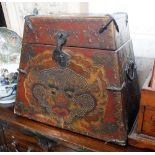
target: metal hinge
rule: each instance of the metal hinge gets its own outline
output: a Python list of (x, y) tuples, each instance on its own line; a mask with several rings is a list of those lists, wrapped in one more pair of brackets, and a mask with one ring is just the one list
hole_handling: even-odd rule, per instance
[(31, 32), (33, 32), (33, 27), (30, 19), (28, 18), (33, 15), (28, 15), (26, 16), (25, 16), (24, 20), (25, 18), (25, 23), (28, 27)]
[(119, 32), (119, 28), (117, 23), (113, 16), (108, 14), (107, 16), (109, 17), (109, 21), (106, 23), (108, 24), (106, 24), (99, 29), (99, 33), (102, 33), (107, 29), (111, 22), (113, 22), (115, 27), (117, 31), (118, 32)]
[(27, 74), (26, 70), (19, 68), (17, 69), (19, 73), (26, 74)]
[(125, 86), (126, 85), (124, 81), (122, 85), (120, 86), (122, 87), (109, 86), (108, 85), (107, 90), (112, 91), (122, 91), (122, 90)]
[(24, 17), (25, 21), (26, 26), (27, 25), (31, 32), (33, 32), (33, 26), (30, 19), (29, 18), (30, 16), (34, 16), (38, 15), (38, 11), (37, 8), (34, 8), (33, 13), (32, 15), (28, 15)]

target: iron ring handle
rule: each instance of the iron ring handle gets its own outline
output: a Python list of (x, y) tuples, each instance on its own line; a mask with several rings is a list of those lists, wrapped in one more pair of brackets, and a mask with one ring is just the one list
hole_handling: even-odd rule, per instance
[(126, 74), (127, 78), (131, 81), (135, 78), (135, 72), (136, 66), (134, 62), (135, 61), (130, 60), (126, 68)]

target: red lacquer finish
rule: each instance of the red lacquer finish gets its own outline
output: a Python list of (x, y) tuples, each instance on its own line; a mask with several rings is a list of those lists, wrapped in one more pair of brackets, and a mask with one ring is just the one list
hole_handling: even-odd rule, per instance
[[(116, 32), (116, 27), (112, 21), (108, 26), (102, 37), (97, 34), (97, 26), (107, 22), (109, 20), (109, 16), (105, 16), (104, 18), (98, 17), (62, 17), (30, 17), (28, 23), (25, 24), (25, 28), (20, 66), (20, 72), (16, 106), (15, 107), (15, 113), (43, 123), (51, 125), (102, 140), (116, 143), (120, 145), (125, 145), (127, 137), (128, 127), (128, 122), (131, 123), (133, 119), (128, 116), (128, 111), (130, 114), (136, 111), (136, 106), (138, 98), (138, 88), (136, 84), (137, 78), (135, 68), (133, 69), (134, 75), (133, 77), (131, 65), (134, 64), (134, 57), (132, 49), (132, 44), (130, 40), (124, 40), (130, 35), (123, 36), (122, 32), (128, 32), (127, 24), (124, 31), (121, 29), (124, 24), (119, 23), (119, 32)], [(121, 19), (125, 22), (125, 16), (121, 15), (115, 22)], [(92, 44), (88, 43), (91, 38)], [(54, 31), (49, 32), (49, 28)], [(74, 38), (76, 33), (77, 39)], [(91, 32), (95, 31), (95, 35)], [(87, 28), (90, 27), (91, 31)]]

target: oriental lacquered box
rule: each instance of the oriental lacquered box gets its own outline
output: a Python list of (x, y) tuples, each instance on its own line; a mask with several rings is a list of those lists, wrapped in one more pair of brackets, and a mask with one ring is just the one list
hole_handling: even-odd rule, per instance
[(126, 145), (127, 135), (128, 131), (135, 117), (137, 111), (139, 96), (139, 89), (137, 79), (136, 68), (132, 46), (128, 28), (128, 19), (126, 13), (118, 13), (111, 15), (108, 14), (100, 16), (95, 15), (49, 16), (27, 16), (25, 19), (25, 26), (23, 40), (21, 57), (19, 71), (19, 76), (17, 94), (15, 109), (15, 113), (46, 124), (57, 127), (88, 136), (109, 142), (113, 142), (122, 145)]

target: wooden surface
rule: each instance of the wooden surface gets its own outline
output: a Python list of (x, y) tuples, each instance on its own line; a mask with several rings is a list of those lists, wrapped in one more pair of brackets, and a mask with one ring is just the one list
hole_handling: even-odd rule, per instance
[(154, 60), (153, 70), (152, 71), (152, 75), (150, 83), (150, 88), (151, 86), (154, 90), (155, 88), (155, 62)]
[(136, 121), (131, 132), (130, 133), (128, 137), (128, 142), (129, 144), (139, 148), (145, 149), (147, 149), (145, 148), (150, 149), (155, 151), (155, 137), (149, 136), (145, 134), (139, 133), (138, 134), (137, 127), (137, 121)]
[(154, 70), (153, 70), (148, 77), (145, 82), (143, 86), (141, 91), (140, 108), (138, 115), (138, 121), (137, 119), (138, 125), (138, 132), (143, 134), (147, 134), (153, 136), (155, 136), (155, 105), (155, 90), (152, 86), (154, 77), (151, 76), (154, 76)]
[[(9, 131), (12, 127), (13, 128), (15, 129), (10, 131), (17, 133), (15, 134), (17, 135), (19, 134), (23, 143), (27, 140), (28, 142), (28, 139), (32, 139), (31, 142), (34, 143), (34, 139), (32, 137), (37, 135), (39, 137), (41, 136), (48, 139), (58, 141), (60, 142), (58, 143), (63, 145), (59, 146), (56, 151), (64, 151), (64, 146), (66, 151), (113, 151), (122, 151), (120, 152), (127, 151), (149, 151), (147, 150), (140, 149), (130, 146), (122, 147), (114, 144), (106, 143), (105, 142), (84, 136), (64, 130), (57, 128), (48, 126), (19, 116), (15, 115), (12, 108), (0, 108), (0, 122), (4, 127), (4, 132), (7, 128), (7, 132), (9, 135)], [(24, 133), (29, 133), (30, 136), (27, 136), (25, 139), (18, 131), (22, 131)], [(50, 151), (46, 149), (45, 149), (44, 151)], [(67, 150), (66, 149), (67, 147), (69, 149)], [(21, 146), (25, 146), (24, 144)], [(32, 138), (27, 138), (30, 137)]]
[(153, 86), (154, 84), (154, 68), (153, 71), (149, 74), (147, 79), (145, 81), (141, 90), (141, 95), (140, 106), (137, 119), (135, 123), (131, 132), (128, 137), (129, 137), (129, 144), (142, 148), (148, 148), (154, 150), (155, 150), (155, 90)]
[[(143, 129), (142, 133), (144, 133), (148, 135), (153, 136), (155, 137), (155, 106), (154, 108), (152, 107), (148, 107), (144, 108), (146, 109), (144, 113), (143, 126), (142, 131)], [(155, 141), (154, 142), (155, 144)]]

